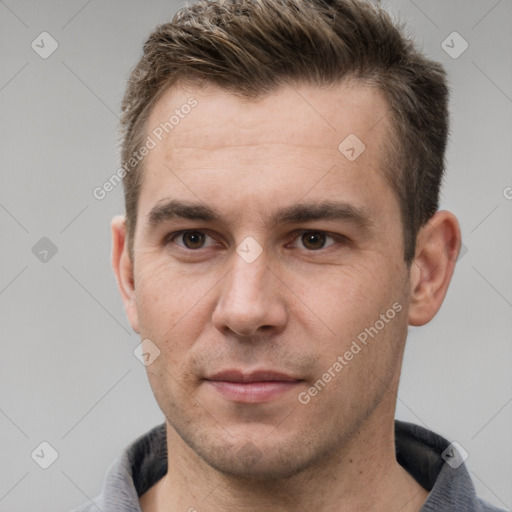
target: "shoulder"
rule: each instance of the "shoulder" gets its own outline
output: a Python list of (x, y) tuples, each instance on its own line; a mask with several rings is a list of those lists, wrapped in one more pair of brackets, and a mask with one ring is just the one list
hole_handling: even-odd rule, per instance
[(96, 512), (100, 510), (106, 512), (140, 512), (139, 496), (142, 495), (167, 473), (166, 424), (162, 423), (140, 436), (127, 447), (126, 447), (121, 456), (114, 461), (106, 472), (101, 493), (93, 500), (69, 512)]

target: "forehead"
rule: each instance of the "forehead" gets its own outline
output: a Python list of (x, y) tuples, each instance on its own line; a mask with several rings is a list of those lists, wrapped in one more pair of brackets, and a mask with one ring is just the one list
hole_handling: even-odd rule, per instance
[(278, 143), (311, 147), (325, 147), (329, 145), (335, 150), (348, 135), (353, 134), (364, 140), (366, 146), (373, 145), (379, 135), (378, 125), (385, 124), (388, 112), (387, 102), (378, 88), (352, 82), (348, 82), (329, 87), (287, 85), (256, 99), (244, 98), (212, 85), (201, 87), (174, 87), (167, 90), (153, 108), (147, 127), (148, 133), (171, 120), (170, 132), (162, 134), (167, 147), (182, 148), (189, 147), (209, 149), (244, 144)]
[(156, 142), (144, 161), (144, 176), (139, 204), (144, 215), (156, 204), (173, 196), (204, 201), (208, 199), (227, 208), (226, 197), (230, 198), (229, 204), (234, 205), (238, 199), (251, 202), (244, 205), (247, 211), (251, 206), (265, 208), (265, 203), (286, 197), (292, 201), (307, 193), (312, 199), (344, 193), (355, 206), (368, 207), (387, 184), (382, 175), (382, 158), (388, 135), (388, 104), (377, 88), (347, 83), (328, 88), (308, 86), (287, 86), (254, 100), (239, 97), (216, 87), (177, 87), (167, 90), (157, 102), (148, 121), (146, 135)]

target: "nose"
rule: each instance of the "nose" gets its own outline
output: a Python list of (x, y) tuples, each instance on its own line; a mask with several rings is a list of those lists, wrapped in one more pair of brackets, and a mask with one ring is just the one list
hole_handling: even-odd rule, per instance
[(275, 334), (282, 331), (287, 322), (287, 310), (285, 302), (285, 291), (279, 278), (268, 266), (263, 254), (256, 260), (249, 263), (240, 258), (238, 254), (233, 254), (234, 261), (231, 270), (221, 282), (219, 297), (211, 319), (215, 327), (225, 334), (230, 332), (245, 337), (261, 334)]

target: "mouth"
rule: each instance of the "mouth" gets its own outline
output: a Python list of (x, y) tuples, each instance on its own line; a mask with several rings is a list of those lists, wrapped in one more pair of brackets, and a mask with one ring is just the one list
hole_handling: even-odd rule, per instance
[(237, 370), (226, 370), (217, 373), (205, 379), (205, 382), (215, 391), (230, 401), (238, 403), (262, 403), (271, 401), (277, 399), (287, 392), (297, 387), (303, 380), (296, 377), (279, 372), (269, 370), (265, 370), (250, 372), (245, 372)]

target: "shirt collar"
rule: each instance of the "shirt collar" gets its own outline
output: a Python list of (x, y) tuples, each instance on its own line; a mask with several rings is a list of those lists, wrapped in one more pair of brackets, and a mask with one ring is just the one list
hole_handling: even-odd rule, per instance
[[(440, 456), (450, 443), (442, 437), (420, 426), (395, 420), (395, 440), (397, 461), (430, 493), (420, 512), (452, 512), (457, 509), (467, 512), (482, 512), (481, 502), (476, 496), (474, 487), (464, 463), (454, 469)], [(95, 502), (103, 510), (114, 512), (141, 512), (138, 499), (143, 494), (167, 473), (167, 462), (166, 427), (165, 423), (155, 427), (134, 441), (125, 451), (122, 456), (113, 463), (108, 471), (101, 494)]]

